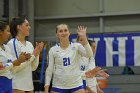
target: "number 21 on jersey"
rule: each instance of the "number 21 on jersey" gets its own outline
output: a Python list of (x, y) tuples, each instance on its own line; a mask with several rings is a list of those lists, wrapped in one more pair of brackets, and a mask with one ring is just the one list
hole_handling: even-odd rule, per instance
[(70, 65), (70, 58), (69, 57), (67, 58), (63, 58), (63, 65), (66, 66)]

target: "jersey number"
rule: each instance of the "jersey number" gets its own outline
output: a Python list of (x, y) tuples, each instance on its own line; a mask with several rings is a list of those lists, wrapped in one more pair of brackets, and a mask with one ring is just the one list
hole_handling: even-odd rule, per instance
[(70, 65), (70, 58), (69, 57), (67, 58), (63, 58), (63, 65), (66, 66)]
[(85, 66), (81, 65), (81, 71), (84, 71), (85, 70)]

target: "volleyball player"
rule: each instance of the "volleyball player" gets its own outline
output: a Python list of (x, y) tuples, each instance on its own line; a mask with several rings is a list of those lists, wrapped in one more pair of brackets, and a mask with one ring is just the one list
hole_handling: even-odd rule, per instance
[(49, 87), (52, 76), (53, 74), (52, 89), (51, 93), (85, 93), (85, 91), (83, 87), (82, 79), (79, 67), (79, 63), (78, 62), (79, 58), (78, 57), (79, 55), (87, 57), (92, 57), (93, 55), (91, 48), (87, 40), (86, 34), (86, 30), (87, 28), (83, 26), (78, 26), (77, 32), (80, 37), (82, 38), (83, 42), (83, 46), (79, 43), (73, 43), (69, 41), (70, 32), (68, 27), (69, 26), (65, 24), (61, 24), (56, 27), (56, 36), (58, 37), (59, 41), (59, 43), (51, 48), (49, 52), (49, 64), (47, 69), (46, 70), (46, 76), (45, 89), (45, 93), (48, 93), (48, 87)]

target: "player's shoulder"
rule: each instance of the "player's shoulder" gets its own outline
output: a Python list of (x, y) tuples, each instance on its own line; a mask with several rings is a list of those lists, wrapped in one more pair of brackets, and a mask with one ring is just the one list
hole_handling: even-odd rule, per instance
[(82, 45), (80, 43), (76, 42), (71, 42), (72, 47), (73, 46), (77, 46)]
[(26, 44), (32, 46), (33, 46), (31, 42), (27, 41), (26, 40)]
[(56, 51), (60, 49), (59, 47), (60, 47), (57, 43), (51, 47), (50, 50), (51, 51), (55, 52)]
[(79, 46), (81, 46), (81, 44), (76, 42), (72, 42), (71, 45), (72, 48), (74, 48), (78, 49)]
[(11, 52), (10, 47), (8, 45), (4, 44), (4, 47), (6, 51)]
[[(75, 42), (70, 42), (70, 47), (78, 49), (76, 48), (82, 44)], [(61, 44), (57, 43), (55, 45), (50, 48), (50, 50), (55, 50), (55, 51), (60, 49), (60, 45)]]
[(8, 44), (13, 44), (14, 38), (10, 39), (7, 43)]

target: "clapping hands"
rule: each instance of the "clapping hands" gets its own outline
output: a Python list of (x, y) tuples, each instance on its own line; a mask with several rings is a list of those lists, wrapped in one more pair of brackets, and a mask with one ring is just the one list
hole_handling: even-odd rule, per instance
[(20, 54), (18, 59), (15, 61), (13, 63), (14, 66), (18, 66), (22, 63), (31, 58), (31, 54), (30, 53), (22, 52), (20, 53), (22, 54)]
[(42, 50), (44, 46), (44, 43), (43, 42), (39, 42), (41, 43), (36, 42), (36, 46), (33, 52), (33, 54), (35, 57), (39, 55)]

